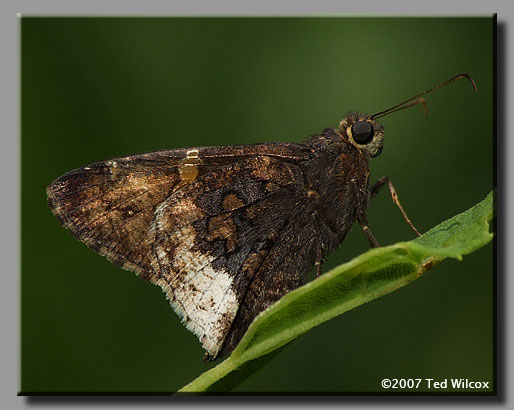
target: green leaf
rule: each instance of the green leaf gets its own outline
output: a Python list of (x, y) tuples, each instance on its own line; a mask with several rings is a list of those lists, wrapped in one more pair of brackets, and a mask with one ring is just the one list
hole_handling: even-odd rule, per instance
[(340, 265), (311, 282), (289, 293), (255, 319), (237, 347), (228, 358), (217, 366), (207, 371), (180, 390), (179, 393), (195, 393), (221, 391), (229, 391), (258, 368), (265, 364), (278, 352), (277, 350), (313, 327), (367, 302), (391, 292), (415, 280), (436, 264), (447, 258), (455, 258), (461, 260), (462, 256), (470, 253), (487, 244), (494, 237), (489, 231), (489, 223), (493, 216), (493, 191), (484, 200), (468, 210), (449, 219), (433, 228), (420, 237), (409, 242), (401, 242), (390, 246), (372, 249), (344, 264)]

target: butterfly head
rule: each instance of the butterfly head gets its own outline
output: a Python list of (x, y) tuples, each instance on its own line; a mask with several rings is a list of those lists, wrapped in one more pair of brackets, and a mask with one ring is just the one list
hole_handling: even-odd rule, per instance
[(384, 126), (373, 120), (369, 115), (352, 112), (347, 115), (340, 123), (340, 133), (347, 138), (349, 142), (359, 149), (367, 153), (369, 156), (374, 157), (378, 156), (382, 152), (383, 146)]
[(384, 127), (375, 121), (376, 119), (400, 110), (418, 105), (422, 105), (426, 117), (428, 117), (428, 111), (426, 103), (423, 96), (454, 82), (461, 78), (467, 78), (477, 92), (477, 87), (472, 77), (466, 73), (461, 73), (436, 86), (390, 108), (370, 116), (365, 114), (355, 113), (348, 114), (340, 123), (340, 133), (345, 137), (357, 148), (366, 153), (372, 157), (376, 157), (382, 152), (383, 144)]

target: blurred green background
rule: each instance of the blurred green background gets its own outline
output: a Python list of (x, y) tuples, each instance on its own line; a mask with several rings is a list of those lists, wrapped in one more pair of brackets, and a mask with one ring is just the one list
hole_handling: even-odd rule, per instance
[[(92, 162), (145, 151), (183, 147), (277, 141), (297, 142), (338, 122), (350, 109), (372, 114), (384, 110), (465, 70), (473, 76), (480, 90), (475, 94), (467, 80), (461, 80), (426, 97), (430, 117), (426, 120), (419, 106), (380, 119), (387, 126), (383, 154), (371, 162), (372, 180), (387, 174), (395, 184), (405, 210), (421, 232), (481, 201), (493, 186), (494, 150), (493, 122), (494, 22), (492, 17), (466, 18), (25, 18), (21, 19), (22, 119), (22, 313), (21, 390), (27, 392), (163, 392), (176, 390), (213, 365), (204, 364), (199, 341), (182, 326), (159, 288), (107, 262), (61, 228), (46, 205), (45, 186), (65, 172)], [(494, 372), (494, 250), (491, 244), (460, 261), (448, 260), (408, 287), (352, 311), (306, 333), (237, 388), (240, 392), (381, 392), (381, 378), (463, 378), (493, 382)], [(368, 215), (372, 231), (383, 246), (415, 237), (385, 190), (372, 202)], [(325, 271), (370, 248), (357, 224), (338, 251), (329, 257)]]

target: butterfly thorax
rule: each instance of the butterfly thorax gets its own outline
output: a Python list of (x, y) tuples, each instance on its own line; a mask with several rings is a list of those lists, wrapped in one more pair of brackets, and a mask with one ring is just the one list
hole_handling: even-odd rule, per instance
[(357, 218), (356, 212), (357, 204), (366, 209), (369, 201), (369, 189), (368, 185), (369, 175), (369, 155), (352, 145), (346, 136), (333, 128), (326, 128), (321, 134), (310, 137), (303, 142), (314, 150), (313, 159), (303, 165), (307, 181), (311, 189), (319, 194), (319, 213), (329, 229), (326, 233), (327, 245), (327, 253), (336, 248), (344, 239), (350, 228)]

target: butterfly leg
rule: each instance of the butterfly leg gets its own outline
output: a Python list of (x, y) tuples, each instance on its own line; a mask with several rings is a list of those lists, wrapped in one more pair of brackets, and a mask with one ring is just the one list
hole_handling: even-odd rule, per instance
[(397, 205), (401, 212), (405, 220), (414, 232), (419, 236), (422, 236), (419, 232), (411, 222), (399, 201), (397, 193), (391, 181), (388, 176), (383, 176), (377, 180), (377, 181), (373, 186), (370, 191), (371, 195), (371, 198), (375, 197), (381, 190), (386, 183), (389, 188), (393, 202)]
[(322, 269), (323, 261), (319, 261), (321, 262), (316, 262), (316, 277), (319, 277), (321, 274)]
[(362, 205), (365, 203), (362, 199), (364, 194), (363, 190), (359, 189), (359, 188), (355, 179), (352, 179), (351, 182), (354, 195), (356, 199), (357, 207), (357, 219), (360, 225), (362, 230), (366, 236), (372, 248), (380, 247), (379, 243), (371, 231), (367, 220), (366, 213), (366, 209), (367, 205)]
[(358, 218), (358, 220), (362, 230), (366, 236), (369, 242), (371, 247), (374, 248), (380, 247), (380, 245), (370, 229), (368, 223), (365, 213), (361, 213), (361, 214)]
[(321, 248), (322, 247), (319, 247), (317, 253), (315, 265), (316, 267), (316, 277), (318, 277), (321, 275), (322, 269), (323, 264), (326, 259), (323, 255)]
[[(325, 246), (322, 241), (323, 240), (318, 240), (316, 246), (316, 256), (315, 260), (316, 272), (316, 277), (318, 277), (321, 275), (322, 269), (323, 264), (326, 259), (324, 256), (324, 252)], [(322, 237), (321, 236), (321, 232), (319, 228), (319, 225), (315, 225), (318, 226), (318, 238)]]

